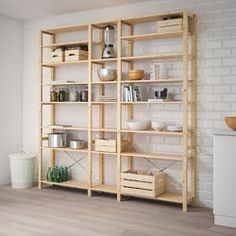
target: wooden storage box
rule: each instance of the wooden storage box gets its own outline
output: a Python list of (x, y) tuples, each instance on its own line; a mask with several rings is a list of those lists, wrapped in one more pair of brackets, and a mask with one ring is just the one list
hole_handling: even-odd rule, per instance
[[(111, 152), (113, 153), (117, 152), (117, 144), (116, 140), (112, 140), (112, 139), (110, 140), (102, 139), (98, 139), (93, 143), (95, 143), (94, 147), (95, 151), (107, 152)], [(122, 141), (122, 145), (121, 150), (122, 151), (126, 149), (127, 149), (128, 145), (128, 142), (126, 141)]]
[(88, 58), (88, 52), (84, 50), (76, 49), (68, 49), (70, 50), (66, 50), (65, 53), (65, 61), (72, 61), (87, 60)]
[(153, 198), (157, 197), (165, 192), (165, 173), (163, 172), (158, 172), (155, 176), (151, 175), (136, 174), (131, 172), (125, 172), (121, 173), (121, 193), (124, 194), (143, 197), (153, 197)]
[(157, 28), (158, 32), (171, 32), (182, 31), (183, 29), (183, 19), (181, 18), (177, 18), (179, 19), (162, 20), (157, 22)]
[(49, 61), (52, 62), (63, 62), (64, 60), (64, 51), (60, 50), (54, 50), (50, 52), (50, 57)]

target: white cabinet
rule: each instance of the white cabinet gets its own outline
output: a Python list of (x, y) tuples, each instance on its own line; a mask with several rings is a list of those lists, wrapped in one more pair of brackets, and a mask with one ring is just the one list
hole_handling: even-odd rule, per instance
[(232, 227), (236, 227), (236, 132), (232, 131), (219, 131), (215, 133), (213, 141), (214, 170), (213, 185), (213, 200), (214, 214), (215, 224), (227, 226)]

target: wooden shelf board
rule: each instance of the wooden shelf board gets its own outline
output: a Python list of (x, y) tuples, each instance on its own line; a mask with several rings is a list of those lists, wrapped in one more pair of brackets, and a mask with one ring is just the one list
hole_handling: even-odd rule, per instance
[(85, 127), (74, 126), (66, 127), (65, 125), (65, 127), (53, 125), (49, 125), (51, 126), (42, 127), (45, 128), (51, 129), (64, 130), (75, 130), (82, 131), (86, 131), (89, 129)]
[(164, 131), (147, 130), (134, 130), (125, 129), (121, 130), (121, 132), (130, 133), (145, 134), (161, 135), (172, 136), (182, 136), (183, 134), (182, 132), (178, 132)]
[(112, 102), (114, 101), (110, 102), (112, 101), (92, 101), (91, 104), (94, 105), (107, 104), (117, 104), (117, 102)]
[(173, 32), (155, 33), (139, 35), (135, 35), (125, 36), (121, 37), (122, 40), (133, 41), (151, 40), (158, 39), (165, 39), (181, 37), (183, 35), (183, 31), (176, 31), (178, 32)]
[(77, 82), (64, 82), (58, 83), (60, 82), (56, 83), (44, 83), (41, 85), (46, 86), (68, 86), (83, 85), (88, 85), (88, 82), (84, 81), (81, 82), (77, 81), (79, 82), (75, 81)]
[(90, 82), (93, 84), (117, 84), (117, 81), (92, 81), (94, 82)]
[(123, 57), (120, 59), (123, 61), (130, 62), (134, 61), (145, 60), (172, 60), (181, 59), (183, 58), (183, 54), (181, 53), (164, 53), (166, 54), (152, 55), (145, 55), (139, 56)]
[(67, 187), (73, 188), (84, 189), (88, 189), (88, 184), (84, 182), (73, 180), (71, 180), (59, 183), (47, 181), (46, 180), (42, 180), (44, 181), (40, 181), (45, 184), (52, 185)]
[(41, 102), (42, 105), (46, 105), (61, 104), (86, 104), (89, 102)]
[(183, 83), (183, 80), (181, 79), (162, 79), (158, 80), (125, 80), (121, 81), (122, 84), (125, 83), (123, 84), (128, 83)]
[(180, 101), (170, 101), (166, 102), (168, 101), (164, 102), (160, 102), (156, 101), (158, 102), (154, 101), (156, 102), (141, 101), (139, 102), (121, 102), (122, 105), (137, 104), (181, 104), (184, 102)]
[(117, 132), (117, 129), (113, 128), (92, 128), (91, 130), (95, 132)]
[(96, 27), (101, 29), (106, 26), (109, 25), (117, 25), (118, 21), (116, 20), (112, 20), (110, 21), (96, 22), (92, 24), (92, 27)]
[(156, 159), (169, 160), (178, 161), (182, 161), (183, 157), (184, 156), (180, 154), (168, 153), (156, 153), (140, 152), (121, 152), (121, 155), (124, 156), (141, 157), (151, 158)]
[(111, 62), (115, 62), (119, 59), (117, 58), (108, 58), (104, 59), (101, 58), (97, 59), (92, 59), (92, 63), (100, 63)]
[(88, 24), (82, 24), (80, 25), (73, 25), (69, 26), (57, 27), (55, 28), (42, 30), (43, 32), (52, 34), (63, 33), (68, 32), (83, 31), (88, 29)]
[(178, 11), (176, 12), (168, 12), (156, 14), (155, 15), (143, 16), (132, 18), (127, 18), (121, 21), (124, 23), (131, 24), (131, 25), (136, 24), (148, 22), (152, 22), (155, 21), (160, 20), (161, 17), (166, 16), (175, 16), (177, 15), (181, 17), (183, 16), (183, 12)]
[(51, 67), (62, 66), (71, 65), (75, 65), (79, 64), (86, 63), (89, 61), (87, 60), (79, 60), (81, 61), (76, 61), (62, 62), (46, 63), (42, 63), (41, 66), (44, 67)]
[(93, 154), (100, 154), (109, 155), (113, 155), (113, 156), (118, 154), (115, 152), (108, 152), (96, 151), (92, 151)]
[(92, 188), (92, 190), (97, 191), (105, 192), (109, 193), (113, 193), (116, 194), (117, 192), (117, 187), (114, 185), (108, 185), (104, 184), (100, 185), (102, 184), (96, 184), (98, 185), (93, 185)]
[[(182, 204), (183, 202), (183, 198), (181, 194), (173, 193), (166, 193), (162, 194), (157, 197), (152, 197), (142, 196), (134, 194), (128, 194), (120, 193), (123, 195), (127, 196), (131, 196), (139, 198), (143, 198), (150, 199), (154, 200), (163, 201), (169, 202)], [(192, 199), (191, 196), (188, 196), (188, 202), (191, 202)]]
[(42, 149), (46, 149), (58, 151), (67, 151), (72, 152), (87, 153), (88, 151), (88, 149), (74, 149), (67, 147), (69, 148), (64, 147), (66, 148), (53, 148), (45, 146), (44, 146), (40, 148)]
[(41, 45), (42, 48), (48, 48), (53, 49), (63, 47), (71, 47), (83, 45), (87, 45), (88, 43), (88, 41), (84, 40), (85, 41), (81, 41), (67, 42), (61, 43), (49, 44)]

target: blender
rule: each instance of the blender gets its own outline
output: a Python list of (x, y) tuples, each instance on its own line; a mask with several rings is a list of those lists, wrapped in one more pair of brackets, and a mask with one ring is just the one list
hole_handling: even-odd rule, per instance
[(116, 57), (115, 48), (114, 50), (115, 34), (115, 27), (111, 25), (108, 25), (103, 28), (104, 30), (104, 37), (105, 45), (102, 54), (102, 58), (114, 58)]

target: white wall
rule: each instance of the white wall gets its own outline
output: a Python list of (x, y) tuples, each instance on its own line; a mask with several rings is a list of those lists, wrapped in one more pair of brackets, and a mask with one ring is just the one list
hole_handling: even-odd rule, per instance
[[(24, 150), (37, 151), (38, 139), (38, 81), (39, 69), (38, 65), (39, 47), (39, 30), (45, 28), (106, 20), (151, 14), (166, 11), (181, 10), (186, 8), (197, 14), (199, 22), (198, 27), (199, 34), (198, 41), (198, 117), (197, 159), (197, 201), (199, 205), (212, 207), (212, 131), (216, 128), (225, 128), (224, 117), (228, 114), (235, 115), (236, 111), (236, 71), (235, 67), (236, 63), (236, 1), (230, 0), (160, 0), (158, 1), (149, 1), (142, 3), (112, 8), (87, 11), (53, 17), (30, 20), (24, 23), (24, 43), (23, 94), (23, 144)], [(181, 144), (172, 139), (165, 139), (160, 138), (140, 139), (145, 145), (148, 143), (155, 149), (158, 143), (164, 144), (168, 141), (170, 150)], [(170, 106), (171, 112), (158, 113), (154, 107), (149, 114), (145, 113), (148, 117), (164, 119), (171, 117), (179, 117), (178, 108)], [(178, 178), (179, 182), (169, 181), (177, 188), (180, 186), (179, 165), (171, 167), (168, 171), (169, 175)], [(114, 170), (114, 164), (107, 167), (109, 180), (112, 175), (110, 175)], [(172, 44), (171, 49), (178, 50), (179, 48)], [(153, 44), (153, 48), (158, 50), (159, 47)], [(80, 170), (78, 173), (83, 175), (84, 172)], [(179, 69), (177, 64), (176, 71)]]
[(1, 132), (0, 141), (0, 184), (10, 183), (9, 163), (8, 154), (21, 151), (22, 145), (22, 45), (22, 28), (23, 24), (19, 21), (10, 18), (0, 17), (0, 29), (1, 33), (0, 42), (0, 50), (1, 54), (0, 61), (0, 78), (1, 83), (0, 102), (0, 112), (1, 110), (0, 119)]

